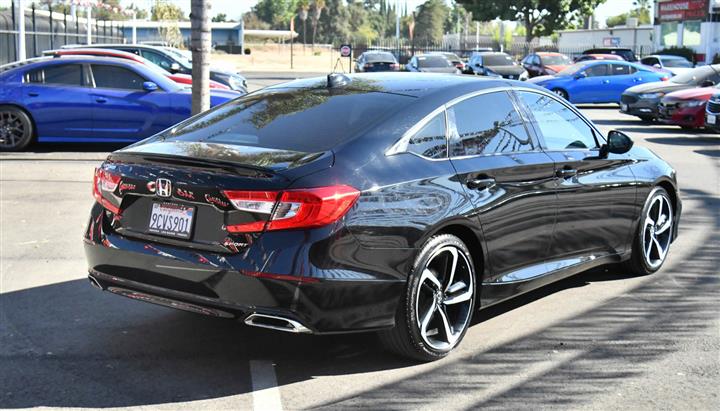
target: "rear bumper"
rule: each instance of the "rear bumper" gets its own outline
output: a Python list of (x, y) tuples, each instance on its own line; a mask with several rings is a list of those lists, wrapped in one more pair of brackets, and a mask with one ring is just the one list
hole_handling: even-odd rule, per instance
[(703, 127), (705, 123), (705, 111), (704, 107), (700, 107), (696, 108), (672, 109), (660, 110), (658, 116), (659, 121), (665, 124), (676, 125), (688, 127), (699, 128)]
[[(130, 298), (216, 317), (233, 318), (244, 321), (253, 313), (279, 317), (294, 321), (306, 328), (308, 332), (320, 334), (377, 330), (394, 326), (395, 310), (406, 285), (404, 279), (352, 269), (324, 269), (313, 265), (313, 247), (300, 242), (294, 250), (263, 251), (261, 257), (256, 253), (221, 254), (195, 250), (126, 237), (113, 232), (102, 222), (101, 209), (96, 205), (84, 238), (84, 246), (90, 276), (102, 289)], [(357, 252), (359, 247), (350, 234), (341, 237)], [(283, 271), (283, 267), (300, 267), (300, 276)], [(252, 250), (263, 249), (259, 241), (253, 245)], [(287, 261), (285, 256), (294, 254), (294, 261)], [(263, 273), (275, 273), (266, 278)]]

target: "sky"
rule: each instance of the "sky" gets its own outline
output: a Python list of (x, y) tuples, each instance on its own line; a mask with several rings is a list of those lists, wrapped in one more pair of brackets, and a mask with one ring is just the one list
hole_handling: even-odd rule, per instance
[[(211, 16), (221, 13), (227, 14), (228, 18), (234, 19), (238, 19), (241, 14), (250, 10), (256, 4), (258, 0), (211, 0)], [(598, 6), (595, 13), (596, 19), (603, 26), (608, 17), (629, 11), (632, 7), (633, 0), (607, 0), (604, 4)], [(149, 9), (156, 0), (121, 0), (121, 3), (126, 6), (133, 3), (143, 8)], [(190, 8), (190, 0), (169, 0), (181, 7), (188, 15)], [(412, 10), (421, 4), (426, 0), (407, 0), (408, 10)], [(400, 0), (401, 7), (404, 8), (405, 0)]]

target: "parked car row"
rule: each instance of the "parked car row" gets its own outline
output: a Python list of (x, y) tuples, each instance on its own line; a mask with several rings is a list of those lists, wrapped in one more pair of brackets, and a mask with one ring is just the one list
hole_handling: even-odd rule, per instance
[[(631, 87), (623, 92), (621, 98), (621, 112), (636, 116), (646, 122), (658, 121), (667, 124), (676, 125), (687, 129), (704, 127), (706, 123), (706, 106), (711, 97), (719, 91), (717, 87), (720, 82), (720, 65), (708, 65), (695, 68), (673, 77), (666, 82), (645, 84)], [(710, 129), (715, 127), (715, 113), (710, 112)]]

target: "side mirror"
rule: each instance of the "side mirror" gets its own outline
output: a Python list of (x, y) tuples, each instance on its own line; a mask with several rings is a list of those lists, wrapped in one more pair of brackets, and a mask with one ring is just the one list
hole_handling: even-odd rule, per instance
[(158, 89), (158, 85), (156, 83), (149, 81), (145, 81), (147, 82), (143, 82), (143, 89), (148, 92), (156, 91)]
[(653, 64), (652, 67), (659, 69), (663, 68), (662, 67), (660, 64), (656, 63), (657, 64)]
[(584, 72), (579, 72), (573, 77), (577, 80), (582, 79), (587, 77), (587, 74)]
[(179, 64), (175, 62), (173, 63), (172, 63), (170, 67), (170, 71), (171, 71), (174, 73), (179, 72), (181, 68)]
[(704, 80), (704, 81), (700, 83), (700, 87), (711, 87), (715, 85), (715, 84), (716, 83), (711, 80)]
[(613, 130), (608, 133), (607, 144), (602, 145), (600, 149), (600, 157), (606, 158), (609, 153), (619, 154), (623, 154), (628, 152), (632, 148), (634, 143), (631, 138), (622, 132), (615, 130)]
[(481, 68), (483, 66), (479, 63), (475, 63), (475, 67)]

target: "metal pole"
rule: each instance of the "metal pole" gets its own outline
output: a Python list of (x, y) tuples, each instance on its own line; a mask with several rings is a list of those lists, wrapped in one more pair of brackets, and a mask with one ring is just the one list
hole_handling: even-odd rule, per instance
[(68, 44), (67, 39), (67, 15), (66, 11), (63, 12), (64, 18), (63, 17), (64, 25), (64, 44), (66, 45)]
[(132, 44), (137, 44), (137, 14), (135, 10), (133, 10), (132, 27)]
[(17, 0), (18, 11), (17, 15), (18, 23), (17, 52), (17, 59), (21, 61), (26, 59), (26, 41), (25, 18), (25, 0)]
[(87, 30), (86, 37), (86, 44), (90, 45), (91, 43), (92, 45), (92, 36), (91, 19), (92, 15), (91, 13), (92, 9), (91, 5), (86, 8), (86, 26)]
[(54, 38), (55, 34), (53, 28), (53, 17), (52, 4), (48, 4), (49, 12), (49, 21), (50, 41), (50, 49), (54, 49)]
[(36, 26), (35, 5), (33, 2), (31, 5), (31, 19), (33, 36), (33, 57), (37, 56), (37, 43)]
[(479, 49), (480, 33), (480, 22), (478, 21), (476, 21), (476, 45), (475, 47), (477, 51)]
[(209, 109), (210, 105), (209, 80), (209, 55), (211, 40), (211, 32), (209, 18), (209, 11), (210, 5), (208, 0), (191, 0), (191, 12), (190, 16), (191, 24), (192, 77), (192, 95), (191, 102), (192, 114), (196, 114)]

